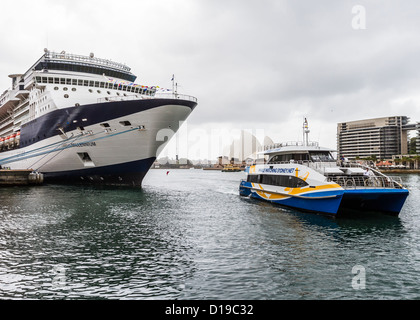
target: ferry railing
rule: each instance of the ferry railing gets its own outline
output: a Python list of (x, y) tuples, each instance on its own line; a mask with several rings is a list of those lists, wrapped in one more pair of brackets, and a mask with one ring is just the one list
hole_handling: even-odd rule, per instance
[(319, 143), (317, 142), (308, 142), (307, 144), (301, 141), (290, 141), (281, 143), (276, 143), (269, 145), (265, 145), (261, 147), (258, 148), (258, 151), (261, 152), (265, 151), (279, 148), (283, 147), (294, 146), (304, 146), (319, 147)]
[(363, 176), (348, 176), (350, 177), (342, 176), (336, 177), (329, 177), (328, 181), (334, 182), (341, 186), (342, 188), (347, 189), (367, 188), (371, 188), (375, 189), (377, 188), (402, 189), (402, 181), (400, 177), (391, 177), (373, 176), (369, 177)]

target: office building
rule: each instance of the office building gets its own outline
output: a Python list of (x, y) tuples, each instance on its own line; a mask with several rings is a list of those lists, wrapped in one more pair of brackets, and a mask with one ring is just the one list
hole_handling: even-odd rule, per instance
[(378, 159), (391, 159), (393, 155), (408, 154), (408, 130), (414, 130), (416, 125), (412, 128), (413, 125), (408, 125), (409, 119), (407, 116), (394, 116), (339, 123), (338, 122), (337, 135), (337, 149), (339, 156), (343, 156), (349, 160), (360, 159), (369, 157)]

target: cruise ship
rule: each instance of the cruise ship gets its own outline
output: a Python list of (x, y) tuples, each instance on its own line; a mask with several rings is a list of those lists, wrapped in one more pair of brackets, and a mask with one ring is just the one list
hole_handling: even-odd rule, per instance
[(239, 192), (241, 196), (253, 198), (305, 211), (328, 214), (333, 216), (357, 212), (377, 212), (397, 216), (402, 209), (409, 192), (403, 185), (400, 177), (393, 177), (384, 175), (373, 167), (357, 163), (335, 160), (332, 154), (333, 150), (319, 146), (318, 142), (310, 142), (308, 136), (309, 130), (306, 118), (303, 127), (304, 133), (304, 140), (299, 142), (288, 142), (267, 147), (259, 154), (265, 157), (260, 162), (246, 168), (247, 179), (240, 182)]
[(97, 58), (93, 53), (87, 56), (45, 50), (40, 59), (24, 73), (10, 75), (13, 85), (0, 96), (0, 169), (30, 169), (43, 174), (45, 183), (72, 183), (141, 186), (143, 179), (165, 145), (197, 106), (197, 98), (179, 93), (175, 89), (163, 89), (159, 87), (136, 84), (136, 77), (128, 66), (110, 60)]

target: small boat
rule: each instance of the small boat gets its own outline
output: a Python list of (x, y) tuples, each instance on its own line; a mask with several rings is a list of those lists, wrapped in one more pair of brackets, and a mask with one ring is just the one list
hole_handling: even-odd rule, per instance
[(241, 196), (250, 197), (301, 210), (336, 215), (343, 212), (366, 211), (379, 212), (394, 215), (399, 214), (409, 193), (407, 189), (403, 187), (401, 177), (386, 176), (374, 168), (366, 165), (341, 161), (336, 161), (332, 155), (333, 150), (321, 147), (317, 142), (309, 142), (308, 137), (309, 132), (306, 118), (304, 124), (304, 142), (290, 142), (267, 147), (259, 154), (266, 157), (266, 161), (246, 167), (247, 179), (241, 181), (239, 191)]
[(240, 172), (242, 171), (240, 167), (235, 166), (231, 165), (225, 165), (223, 169), (222, 168), (222, 172)]

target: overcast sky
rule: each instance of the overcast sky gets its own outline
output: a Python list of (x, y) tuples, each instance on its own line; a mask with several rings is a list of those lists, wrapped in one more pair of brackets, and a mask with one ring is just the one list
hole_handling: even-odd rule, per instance
[(210, 135), (217, 129), (233, 132), (242, 129), (262, 132), (277, 142), (301, 139), (302, 118), (308, 117), (311, 131), (311, 140), (319, 141), (323, 146), (336, 148), (336, 123), (369, 118), (407, 114), (413, 121), (420, 121), (420, 2), (413, 0), (396, 1), (376, 0), (363, 1), (237, 0), (118, 0), (67, 0), (7, 1), (1, 0), (0, 5), (2, 16), (0, 23), (0, 83), (2, 91), (10, 87), (9, 74), (25, 72), (43, 53), (44, 48), (78, 54), (94, 52), (96, 56), (127, 64), (138, 77), (136, 83), (172, 88), (171, 78), (174, 73), (181, 92), (199, 98), (199, 105), (187, 121), (188, 135)]

